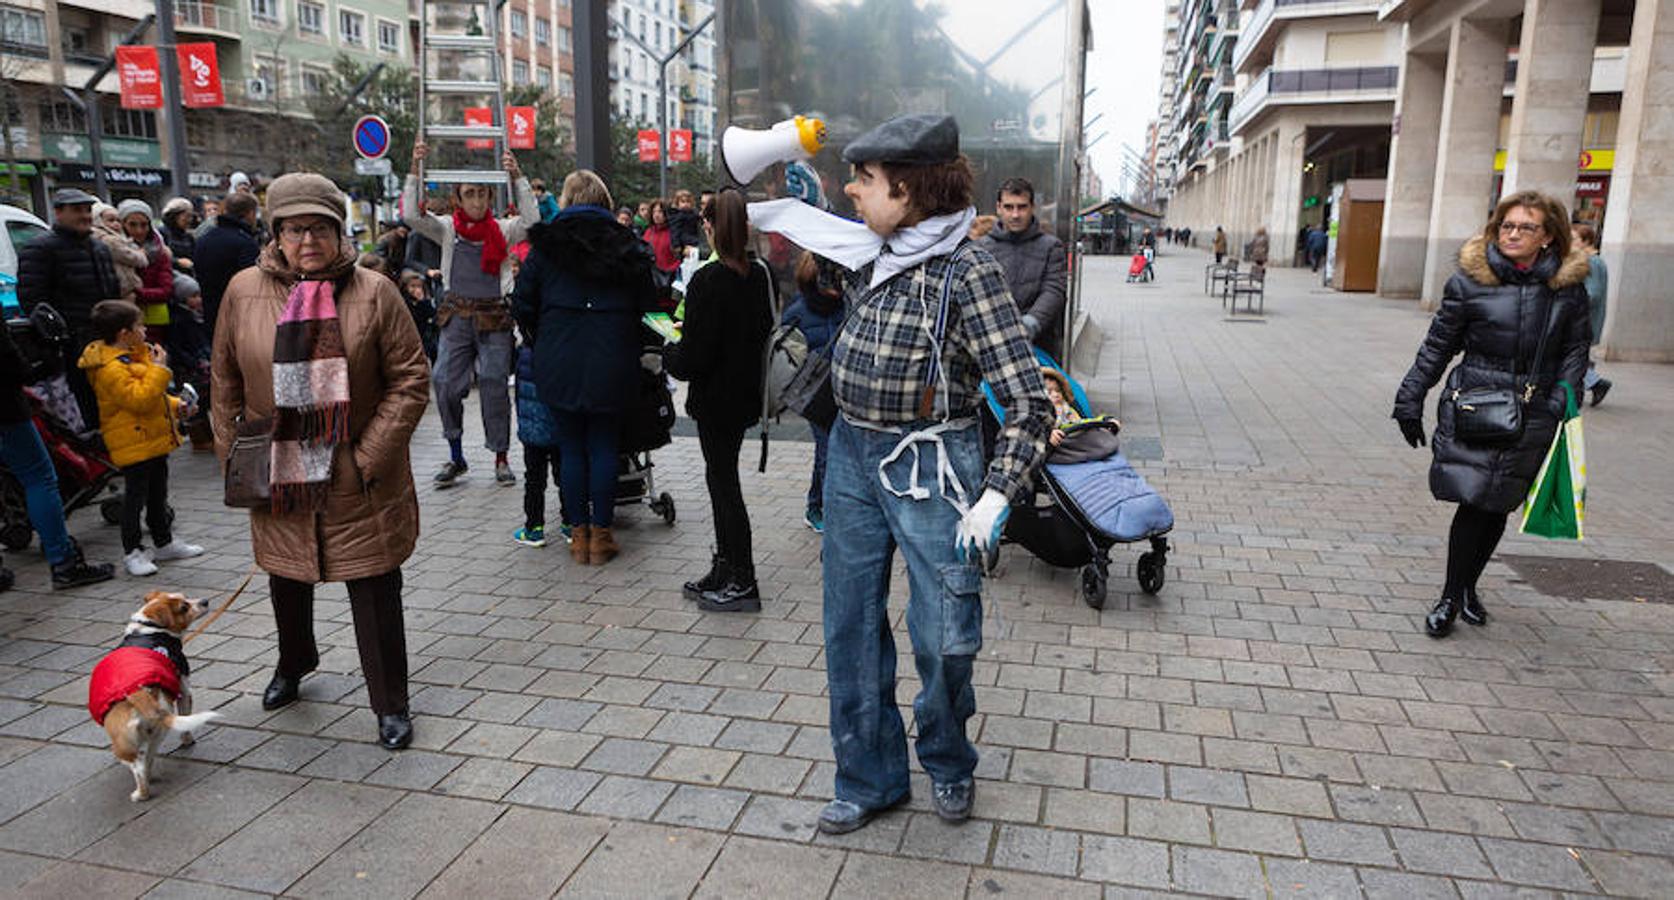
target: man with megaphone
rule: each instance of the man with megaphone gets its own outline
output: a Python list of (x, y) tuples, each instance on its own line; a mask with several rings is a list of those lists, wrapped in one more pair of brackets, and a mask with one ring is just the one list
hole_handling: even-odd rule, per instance
[[(891, 119), (847, 145), (842, 156), (854, 170), (845, 190), (865, 224), (843, 220), (793, 199), (751, 205), (751, 218), (761, 230), (775, 231), (853, 270), (846, 286), (847, 316), (835, 339), (830, 379), (840, 414), (831, 431), (824, 490), (824, 622), (832, 739), (837, 768), (834, 799), (822, 812), (817, 826), (831, 835), (853, 831), (910, 797), (904, 721), (895, 703), (896, 653), (887, 610), (892, 555), (900, 548), (911, 584), (906, 619), (922, 690), (914, 702), (917, 756), (932, 780), (933, 805), (940, 818), (958, 823), (971, 815), (977, 754), (964, 729), (975, 708), (971, 666), (981, 645), (980, 570), (997, 545), (1008, 506), (1027, 495), (1032, 471), (1043, 457), (1053, 415), (1003, 269), (986, 250), (966, 239), (974, 215), (970, 161), (959, 151), (957, 123), (946, 115), (907, 115)], [(985, 466), (976, 422), (985, 379), (1006, 411), (992, 461)]]

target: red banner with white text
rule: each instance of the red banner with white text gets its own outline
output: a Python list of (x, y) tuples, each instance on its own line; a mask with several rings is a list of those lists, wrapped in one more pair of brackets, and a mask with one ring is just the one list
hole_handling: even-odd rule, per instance
[(693, 138), (692, 131), (688, 129), (671, 129), (669, 133), (669, 160), (677, 162), (691, 162), (693, 158)]
[(515, 150), (532, 150), (536, 148), (536, 107), (514, 106), (506, 108), (507, 124), (507, 148)]
[(658, 159), (660, 154), (660, 136), (657, 130), (651, 129), (637, 131), (637, 142), (638, 160), (644, 162), (654, 161)]
[(204, 42), (177, 45), (177, 53), (181, 79), (183, 105), (190, 108), (221, 107), (225, 101), (219, 70), (215, 43)]
[(160, 109), (163, 105), (163, 94), (157, 48), (149, 46), (118, 46), (115, 51), (116, 66), (119, 78), (120, 104), (125, 109)]
[[(470, 107), (463, 110), (464, 124), (470, 126), (489, 127), (493, 125), (492, 109), (488, 107)], [(465, 143), (466, 149), (492, 149), (496, 142), (491, 138), (468, 138)]]

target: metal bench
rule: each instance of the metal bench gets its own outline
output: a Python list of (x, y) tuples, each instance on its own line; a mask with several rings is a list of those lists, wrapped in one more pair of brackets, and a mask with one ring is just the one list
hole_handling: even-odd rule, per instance
[(1205, 270), (1205, 290), (1211, 297), (1231, 278), (1237, 277), (1240, 260), (1230, 257), (1224, 264), (1218, 263), (1210, 263)]
[(1244, 297), (1247, 311), (1259, 314), (1264, 313), (1265, 275), (1265, 266), (1253, 265), (1248, 273), (1234, 274), (1224, 282), (1222, 293), (1223, 308), (1230, 302), (1231, 313), (1237, 314), (1239, 297)]

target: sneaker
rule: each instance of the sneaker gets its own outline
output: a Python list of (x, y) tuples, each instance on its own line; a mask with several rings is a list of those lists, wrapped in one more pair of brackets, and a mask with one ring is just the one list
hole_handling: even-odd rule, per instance
[(1596, 407), (1600, 405), (1611, 388), (1612, 384), (1609, 379), (1600, 379), (1595, 385), (1592, 391), (1591, 406)]
[(155, 548), (150, 556), (153, 562), (186, 559), (201, 555), (204, 551), (201, 546), (191, 544), (175, 539), (168, 544)]
[(809, 507), (805, 512), (804, 520), (806, 525), (816, 533), (823, 534), (823, 513), (822, 509), (815, 507)]
[(139, 577), (155, 574), (158, 570), (157, 566), (148, 558), (143, 549), (136, 549), (126, 554), (123, 561), (125, 569), (129, 575)]
[(967, 779), (958, 783), (946, 784), (933, 784), (932, 796), (933, 804), (936, 814), (945, 821), (956, 823), (963, 822), (969, 818), (974, 795), (974, 780)]
[(568, 544), (572, 542), (572, 525), (565, 523), (566, 524), (561, 524), (560, 529), (564, 541)]
[(438, 489), (442, 489), (454, 486), (462, 475), (468, 471), (468, 465), (461, 461), (449, 460), (442, 465), (433, 478), (433, 482)]
[(526, 546), (540, 548), (546, 546), (546, 540), (544, 534), (544, 527), (537, 526), (532, 528), (521, 527), (514, 531), (513, 538), (514, 542)]
[(719, 588), (700, 593), (697, 600), (698, 609), (711, 612), (761, 612), (761, 600), (753, 569), (746, 570), (736, 566), (726, 565), (726, 582)]
[(501, 486), (511, 486), (517, 484), (517, 479), (508, 462), (504, 461), (498, 461), (495, 467), (495, 482)]

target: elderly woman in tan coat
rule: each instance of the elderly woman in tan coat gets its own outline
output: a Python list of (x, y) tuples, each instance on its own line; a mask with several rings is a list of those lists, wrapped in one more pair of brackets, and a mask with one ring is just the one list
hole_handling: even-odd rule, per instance
[(346, 581), (360, 657), (381, 745), (394, 750), (411, 742), (400, 566), (413, 550), (419, 529), (419, 510), (409, 464), (409, 442), (428, 402), (429, 368), (412, 320), (392, 281), (360, 266), (344, 232), (344, 197), (332, 182), (318, 174), (289, 174), (274, 181), (268, 192), (268, 213), (274, 236), (254, 267), (235, 275), (224, 294), (214, 342), (212, 423), (218, 452), (225, 460), (240, 426), (271, 434), (271, 507), (251, 510), (251, 539), (256, 563), (269, 574), (279, 647), (278, 667), (261, 701), (264, 709), (273, 710), (297, 700), (301, 678), (319, 664), (312, 623), (314, 587), (318, 582)]

